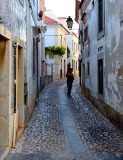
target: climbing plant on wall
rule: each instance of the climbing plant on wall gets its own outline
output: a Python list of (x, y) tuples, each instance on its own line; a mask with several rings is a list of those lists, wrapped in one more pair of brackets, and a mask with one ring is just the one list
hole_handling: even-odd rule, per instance
[(48, 55), (53, 56), (57, 55), (62, 57), (65, 53), (66, 52), (66, 48), (63, 46), (57, 46), (59, 47), (51, 46), (47, 46), (49, 47), (45, 47), (45, 55)]

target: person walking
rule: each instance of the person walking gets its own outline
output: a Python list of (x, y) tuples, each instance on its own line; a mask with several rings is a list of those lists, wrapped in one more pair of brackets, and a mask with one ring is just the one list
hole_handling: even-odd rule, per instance
[(69, 68), (66, 74), (67, 80), (67, 86), (68, 90), (67, 94), (69, 98), (71, 93), (72, 88), (72, 84), (73, 84), (74, 77), (72, 71), (73, 73), (73, 69), (71, 68)]

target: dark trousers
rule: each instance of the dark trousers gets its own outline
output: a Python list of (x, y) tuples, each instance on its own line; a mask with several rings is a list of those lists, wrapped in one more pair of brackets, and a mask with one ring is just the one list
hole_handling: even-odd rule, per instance
[(67, 82), (67, 86), (68, 90), (67, 95), (70, 96), (72, 87), (72, 82)]

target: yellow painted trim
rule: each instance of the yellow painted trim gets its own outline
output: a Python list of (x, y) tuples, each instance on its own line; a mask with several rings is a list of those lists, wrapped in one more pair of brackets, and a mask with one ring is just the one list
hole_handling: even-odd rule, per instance
[(18, 46), (22, 47), (23, 49), (24, 47), (24, 41), (22, 40), (17, 36), (15, 38), (18, 44)]
[[(6, 86), (7, 88), (7, 95), (8, 95), (6, 100), (4, 100), (8, 103), (0, 107), (2, 107), (4, 108), (0, 111), (2, 111), (2, 115), (0, 116), (2, 123), (0, 126), (1, 127), (0, 136), (1, 137), (3, 137), (0, 140), (0, 146), (4, 146), (9, 147), (12, 145), (12, 130), (13, 126), (11, 125), (13, 125), (12, 120), (12, 113), (11, 115), (12, 111), (11, 105), (12, 95), (12, 36), (11, 32), (6, 29), (3, 25), (0, 25), (0, 36), (2, 41), (6, 40), (5, 41), (6, 46), (5, 53), (5, 57), (4, 61), (5, 60), (4, 64), (6, 65), (6, 69), (4, 68), (5, 69), (4, 72), (8, 75), (6, 80), (7, 84)], [(6, 111), (5, 109), (6, 107)], [(4, 140), (3, 138), (4, 136)]]
[(0, 24), (0, 35), (1, 35), (5, 38), (9, 40), (13, 39), (12, 38), (12, 36), (11, 32), (4, 28), (3, 25)]
[(17, 137), (16, 137), (18, 140), (18, 127), (23, 127), (25, 126), (24, 121), (24, 41), (22, 41), (17, 35), (15, 38), (17, 42), (16, 53), (16, 107), (17, 111), (16, 118), (17, 125), (16, 128), (17, 126), (16, 134), (17, 132)]

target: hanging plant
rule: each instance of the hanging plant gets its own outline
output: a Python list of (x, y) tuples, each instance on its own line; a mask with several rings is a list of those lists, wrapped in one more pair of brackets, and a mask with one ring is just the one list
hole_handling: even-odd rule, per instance
[(53, 46), (48, 46), (50, 47), (45, 47), (45, 55), (50, 55), (52, 58), (55, 54), (55, 47)]
[(62, 57), (65, 53), (66, 52), (66, 48), (63, 46), (57, 46), (59, 47), (52, 46), (48, 46), (50, 47), (45, 47), (45, 54), (48, 55), (53, 56), (57, 55)]

